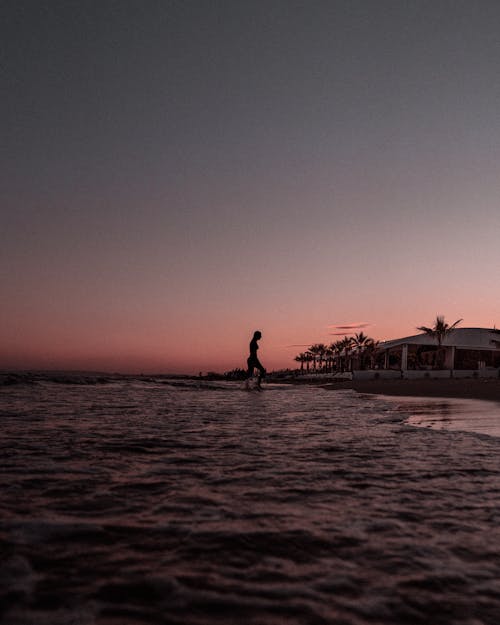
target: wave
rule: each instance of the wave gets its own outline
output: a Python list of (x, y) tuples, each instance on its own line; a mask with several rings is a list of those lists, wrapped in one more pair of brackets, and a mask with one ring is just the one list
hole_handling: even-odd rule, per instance
[[(500, 613), (500, 523), (500, 439), (459, 431), (409, 427), (404, 422), (411, 412), (406, 403), (345, 391), (334, 393), (319, 388), (270, 386), (271, 393), (253, 394), (220, 391), (242, 388), (240, 383), (211, 382), (206, 390), (193, 379), (181, 387), (151, 380), (145, 384), (123, 379), (111, 385), (45, 384), (5, 387), (2, 391), (0, 454), (0, 551), (0, 623), (7, 625), (134, 625), (142, 624), (225, 625), (244, 623), (255, 625), (397, 625), (401, 623), (454, 625), (497, 624)], [(429, 414), (453, 419), (453, 408), (447, 403)], [(421, 418), (426, 411), (422, 402), (414, 412)]]

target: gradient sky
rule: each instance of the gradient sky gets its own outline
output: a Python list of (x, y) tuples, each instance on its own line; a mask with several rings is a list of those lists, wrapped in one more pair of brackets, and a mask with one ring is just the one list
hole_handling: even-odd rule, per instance
[(500, 72), (500, 4), (496, 1), (273, 1), (68, 1), (32, 2), (8, 0), (1, 4), (0, 193), (0, 368), (58, 368), (145, 372), (193, 372), (244, 367), (252, 331), (262, 329), (260, 357), (268, 369), (291, 366), (302, 345), (336, 340), (334, 325), (366, 322), (365, 332), (378, 340), (414, 334), (416, 325), (430, 325), (438, 312), (451, 322), (463, 317), (463, 326), (500, 327)]

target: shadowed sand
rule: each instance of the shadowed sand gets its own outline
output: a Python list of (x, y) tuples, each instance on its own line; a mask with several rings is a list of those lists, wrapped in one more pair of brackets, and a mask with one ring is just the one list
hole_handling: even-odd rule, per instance
[[(446, 397), (495, 401), (500, 402), (500, 379), (450, 379), (442, 380), (438, 379), (402, 380), (379, 380), (353, 381), (351, 388), (361, 393), (367, 393), (400, 396), (427, 397)], [(329, 388), (336, 388), (332, 384)]]

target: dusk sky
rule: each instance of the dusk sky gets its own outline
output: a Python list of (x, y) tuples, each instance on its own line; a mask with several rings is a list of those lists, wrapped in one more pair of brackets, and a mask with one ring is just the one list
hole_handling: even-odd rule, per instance
[(0, 368), (77, 369), (140, 372), (222, 371), (245, 366), (249, 341), (256, 328), (263, 332), (259, 356), (268, 369), (294, 366), (293, 357), (311, 343), (335, 341), (341, 325), (365, 323), (364, 332), (378, 340), (416, 334), (416, 326), (431, 325), (437, 313), (466, 327), (500, 327), (500, 3), (496, 1), (196, 1), (65, 1), (32, 2), (8, 0), (1, 5), (1, 96)]

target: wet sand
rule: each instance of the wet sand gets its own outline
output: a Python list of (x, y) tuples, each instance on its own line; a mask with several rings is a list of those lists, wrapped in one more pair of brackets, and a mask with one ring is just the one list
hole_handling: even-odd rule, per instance
[[(483, 400), (500, 402), (500, 379), (438, 379), (402, 380), (379, 380), (353, 381), (351, 387), (356, 391), (362, 393), (378, 394), (398, 396), (429, 397), (445, 397)], [(334, 385), (330, 385), (331, 389), (338, 388)]]

